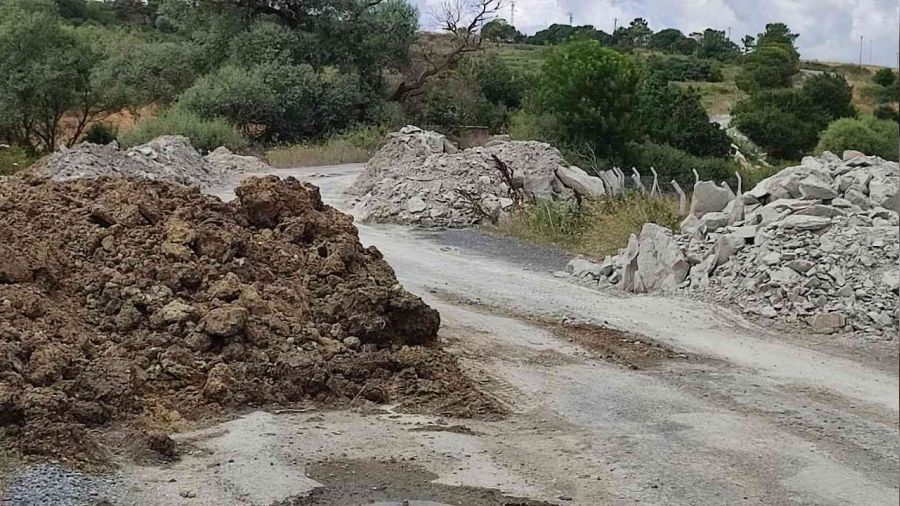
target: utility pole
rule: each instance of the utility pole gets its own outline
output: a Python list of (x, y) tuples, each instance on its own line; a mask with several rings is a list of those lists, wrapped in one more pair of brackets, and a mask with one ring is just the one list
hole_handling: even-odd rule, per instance
[(514, 20), (515, 12), (515, 1), (510, 2), (510, 25), (515, 26)]
[(573, 25), (573, 14), (572, 12), (568, 12), (568, 18), (570, 27), (571, 26)]
[(614, 34), (617, 29), (617, 18), (614, 18), (614, 25), (613, 32)]
[(731, 29), (730, 25), (727, 29), (727, 36), (728, 40), (731, 40)]
[(873, 63), (873, 40), (870, 40), (869, 57), (869, 65), (872, 65)]
[(859, 60), (859, 65), (860, 69), (862, 67), (863, 51), (863, 38), (864, 38), (861, 34), (860, 39)]

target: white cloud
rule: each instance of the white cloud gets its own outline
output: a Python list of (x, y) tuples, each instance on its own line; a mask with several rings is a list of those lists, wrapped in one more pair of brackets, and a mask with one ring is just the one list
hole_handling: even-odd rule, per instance
[[(732, 39), (737, 42), (746, 34), (754, 35), (763, 31), (766, 23), (783, 22), (800, 35), (797, 42), (803, 58), (834, 61), (855, 62), (859, 56), (859, 35), (864, 37), (864, 62), (868, 62), (871, 47), (873, 63), (885, 65), (895, 65), (900, 26), (900, 11), (896, 0), (620, 0), (516, 0), (515, 26), (529, 34), (555, 23), (567, 23), (569, 11), (573, 14), (574, 24), (590, 24), (610, 33), (616, 18), (620, 27), (636, 17), (646, 17), (654, 31), (674, 26), (688, 33), (709, 27), (721, 30), (731, 29)], [(410, 0), (425, 13), (430, 5), (437, 5), (442, 0)], [(501, 12), (503, 18), (509, 19), (510, 0), (504, 0), (505, 5)], [(430, 28), (427, 18), (423, 16), (423, 28)]]

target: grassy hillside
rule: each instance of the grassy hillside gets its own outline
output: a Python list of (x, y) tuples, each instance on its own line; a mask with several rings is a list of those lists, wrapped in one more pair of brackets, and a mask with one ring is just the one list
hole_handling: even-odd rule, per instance
[[(854, 90), (853, 104), (863, 113), (871, 114), (876, 105), (871, 80), (873, 75), (881, 67), (868, 65), (860, 67), (854, 64), (804, 61), (801, 65), (801, 73), (798, 79), (798, 84), (807, 76), (820, 72), (836, 72), (845, 77)], [(728, 114), (734, 104), (742, 98), (743, 94), (736, 86), (735, 79), (741, 68), (736, 63), (722, 66), (724, 78), (723, 82), (684, 82), (679, 84), (694, 87), (701, 95), (703, 104), (710, 115)], [(489, 43), (485, 47), (487, 54), (495, 54), (514, 69), (527, 73), (538, 71), (550, 47), (521, 44), (505, 44)]]

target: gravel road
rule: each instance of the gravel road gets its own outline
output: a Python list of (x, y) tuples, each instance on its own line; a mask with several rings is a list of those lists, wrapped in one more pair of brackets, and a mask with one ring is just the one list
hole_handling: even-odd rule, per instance
[[(898, 505), (898, 373), (881, 367), (878, 358), (825, 346), (811, 347), (803, 336), (782, 335), (757, 327), (730, 311), (689, 300), (649, 296), (629, 296), (582, 287), (552, 275), (566, 256), (555, 250), (526, 247), (475, 231), (457, 232), (420, 231), (403, 227), (359, 225), (362, 243), (379, 247), (406, 288), (425, 299), (442, 313), (441, 337), (479, 387), (512, 410), (511, 416), (496, 422), (441, 419), (393, 412), (389, 405), (381, 413), (321, 412), (273, 414), (258, 411), (209, 429), (175, 436), (193, 451), (165, 467), (125, 466), (121, 480), (122, 504), (248, 505), (253, 504), (347, 504), (348, 492), (356, 503), (399, 504), (385, 499), (391, 490), (424, 504), (514, 504), (513, 496), (553, 504), (663, 504), (667, 505), (750, 504)], [(564, 333), (534, 323), (536, 317), (593, 323), (641, 335), (675, 352), (653, 366), (610, 362)], [(342, 191), (361, 169), (360, 164), (277, 171), (318, 184), (328, 204), (344, 207)], [(316, 469), (386, 469), (383, 488), (366, 496), (366, 485), (337, 490)], [(424, 476), (439, 487), (421, 487), (421, 494), (410, 498), (410, 484)], [(224, 199), (233, 196), (232, 184), (213, 190)], [(384, 462), (410, 464), (409, 468), (380, 467)], [(315, 502), (315, 496), (340, 498)]]

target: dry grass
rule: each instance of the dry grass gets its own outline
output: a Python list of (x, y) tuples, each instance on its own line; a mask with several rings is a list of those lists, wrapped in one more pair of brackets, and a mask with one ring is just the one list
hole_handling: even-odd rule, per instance
[(587, 200), (580, 205), (572, 203), (544, 201), (531, 204), (498, 226), (499, 231), (537, 243), (554, 245), (573, 252), (596, 258), (616, 253), (626, 245), (631, 234), (638, 234), (645, 223), (652, 222), (675, 230), (679, 222), (677, 199), (669, 197), (650, 197), (631, 192), (627, 196)]
[(319, 142), (310, 142), (274, 148), (265, 155), (268, 161), (273, 167), (284, 168), (366, 162), (384, 143), (390, 128), (386, 126), (365, 126), (346, 131)]
[(280, 168), (286, 168), (306, 166), (335, 165), (334, 164), (366, 162), (374, 152), (364, 148), (351, 145), (347, 142), (331, 141), (321, 144), (305, 144), (274, 148), (267, 153), (266, 157), (270, 165)]

